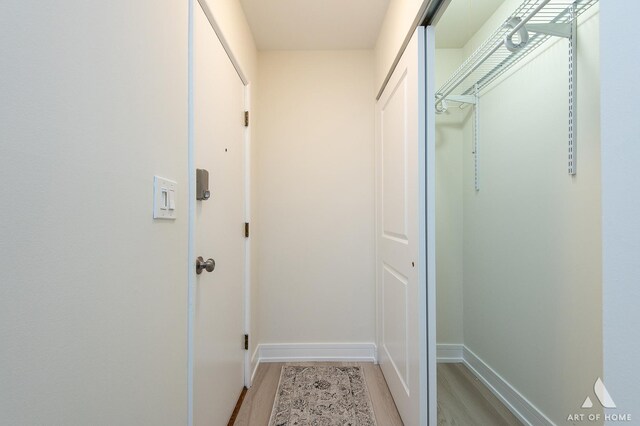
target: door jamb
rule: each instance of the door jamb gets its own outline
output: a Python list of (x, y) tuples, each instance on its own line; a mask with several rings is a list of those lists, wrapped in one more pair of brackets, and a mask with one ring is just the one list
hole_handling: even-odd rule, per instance
[(433, 26), (427, 26), (422, 29), (419, 45), (424, 54), (423, 60), (419, 65), (419, 90), (424, 98), (420, 103), (420, 108), (424, 108), (420, 113), (420, 137), (424, 137), (424, 151), (419, 154), (423, 156), (420, 180), (425, 186), (420, 192), (420, 211), (424, 213), (421, 222), (424, 230), (421, 234), (421, 245), (425, 244), (420, 251), (426, 255), (425, 262), (421, 263), (427, 268), (420, 273), (426, 279), (426, 334), (425, 338), (427, 359), (426, 364), (427, 375), (426, 394), (427, 406), (426, 421), (427, 425), (437, 425), (437, 354), (436, 331), (436, 232), (435, 217), (436, 213), (435, 200), (435, 115), (435, 64), (435, 57), (430, 56), (435, 53), (435, 31)]
[[(249, 341), (244, 354), (244, 386), (247, 388), (251, 387), (252, 372), (251, 369), (251, 305), (251, 246), (252, 238), (250, 232), (245, 239), (244, 292), (244, 333), (249, 336)], [(244, 223), (251, 223), (251, 124), (249, 123), (244, 130), (244, 196), (245, 214)], [(244, 97), (245, 111), (251, 111), (251, 83), (245, 84)]]

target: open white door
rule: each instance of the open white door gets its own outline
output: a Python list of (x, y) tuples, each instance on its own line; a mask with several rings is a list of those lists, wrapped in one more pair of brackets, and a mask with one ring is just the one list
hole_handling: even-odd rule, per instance
[[(377, 242), (378, 344), (379, 362), (404, 424), (412, 426), (436, 425), (435, 378), (435, 291), (428, 292), (427, 280), (430, 288), (435, 289), (434, 234), (434, 153), (433, 138), (427, 143), (427, 98), (426, 57), (428, 45), (433, 50), (431, 31), (419, 26), (410, 42), (376, 105), (376, 190)], [(428, 333), (434, 351), (428, 352)]]
[(245, 216), (244, 175), (245, 162), (243, 113), (244, 109), (244, 85), (200, 5), (194, 6), (193, 63), (193, 109), (194, 167), (208, 170), (210, 199), (195, 202), (193, 235), (195, 255), (215, 259), (215, 269), (209, 272), (205, 269), (196, 277), (193, 301), (193, 425), (198, 426), (214, 426), (227, 424), (244, 385), (244, 284), (245, 242), (243, 230)]

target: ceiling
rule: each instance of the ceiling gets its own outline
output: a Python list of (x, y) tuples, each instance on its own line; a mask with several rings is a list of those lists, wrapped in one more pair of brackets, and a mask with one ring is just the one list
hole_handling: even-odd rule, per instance
[(351, 49), (370, 49), (374, 47), (385, 14), (390, 0), (240, 0), (259, 50), (328, 50)]
[(441, 48), (462, 48), (504, 1), (505, 0), (452, 0), (449, 5), (444, 14), (436, 26), (436, 47)]

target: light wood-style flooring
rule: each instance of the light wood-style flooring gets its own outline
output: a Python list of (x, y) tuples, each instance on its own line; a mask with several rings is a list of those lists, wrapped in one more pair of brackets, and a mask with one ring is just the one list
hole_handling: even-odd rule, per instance
[[(509, 425), (520, 426), (521, 424), (501, 402), (462, 364), (438, 364), (438, 426), (492, 426)], [(247, 392), (235, 422), (235, 426), (267, 426), (269, 421), (279, 381), (281, 369), (284, 363), (264, 363), (259, 366), (251, 388)], [(360, 365), (363, 369), (378, 426), (399, 426), (403, 425), (379, 366), (371, 363), (316, 363), (320, 365)]]
[(521, 426), (522, 424), (472, 372), (460, 363), (450, 364), (437, 364), (438, 424), (440, 426)]

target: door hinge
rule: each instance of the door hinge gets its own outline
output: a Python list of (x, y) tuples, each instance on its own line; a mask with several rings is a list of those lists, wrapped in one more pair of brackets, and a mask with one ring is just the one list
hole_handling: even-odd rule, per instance
[(249, 223), (245, 222), (244, 227), (244, 234), (245, 238), (249, 238), (250, 233), (249, 232)]
[(249, 350), (249, 336), (250, 335), (246, 334), (244, 336), (244, 348), (245, 350)]
[(249, 126), (249, 111), (244, 111), (244, 126), (247, 127)]

